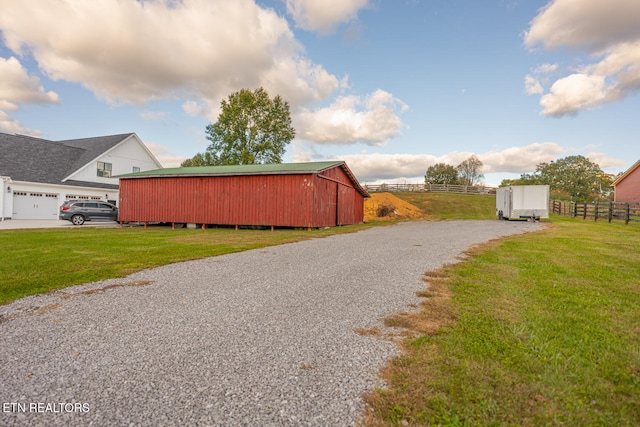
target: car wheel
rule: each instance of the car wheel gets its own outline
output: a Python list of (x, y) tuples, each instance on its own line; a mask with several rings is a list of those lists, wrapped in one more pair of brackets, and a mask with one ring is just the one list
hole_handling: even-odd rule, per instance
[(84, 217), (81, 215), (73, 215), (71, 219), (71, 222), (75, 225), (82, 225), (85, 221)]

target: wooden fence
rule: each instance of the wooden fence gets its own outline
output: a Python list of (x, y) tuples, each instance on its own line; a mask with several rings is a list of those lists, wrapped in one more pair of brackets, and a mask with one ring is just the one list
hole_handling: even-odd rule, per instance
[(640, 203), (608, 202), (582, 203), (559, 201), (555, 200), (550, 203), (551, 212), (561, 215), (570, 216), (576, 218), (599, 220), (606, 220), (609, 222), (616, 220), (625, 221), (625, 225), (631, 222), (640, 222)]
[(372, 185), (364, 184), (363, 186), (369, 193), (378, 192), (410, 192), (414, 191), (425, 192), (467, 193), (472, 194), (495, 195), (496, 191), (496, 187), (458, 185), (438, 184), (390, 184)]

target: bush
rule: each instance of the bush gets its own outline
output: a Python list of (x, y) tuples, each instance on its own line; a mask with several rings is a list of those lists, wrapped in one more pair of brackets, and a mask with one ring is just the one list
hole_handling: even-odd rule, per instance
[(395, 212), (396, 211), (396, 207), (392, 204), (385, 203), (378, 206), (376, 212), (376, 216), (379, 217), (384, 217), (389, 215)]

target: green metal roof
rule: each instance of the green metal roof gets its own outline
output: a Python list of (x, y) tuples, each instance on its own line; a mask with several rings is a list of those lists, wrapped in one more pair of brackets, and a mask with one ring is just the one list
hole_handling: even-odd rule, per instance
[(288, 174), (308, 174), (318, 173), (324, 170), (337, 166), (341, 166), (345, 172), (349, 175), (355, 186), (365, 197), (369, 197), (368, 193), (361, 186), (344, 161), (325, 161), (323, 162), (289, 163), (271, 164), (237, 165), (166, 168), (127, 174), (116, 176), (122, 179), (160, 177), (210, 176), (266, 175), (267, 174), (273, 175)]
[(321, 171), (345, 163), (342, 161), (332, 161), (328, 162), (289, 163), (271, 164), (233, 165), (217, 166), (208, 166), (167, 168), (152, 170), (122, 175), (118, 176), (121, 178), (131, 178), (156, 176), (160, 177), (177, 176), (202, 176), (225, 175), (242, 175), (265, 174), (291, 174), (316, 173)]

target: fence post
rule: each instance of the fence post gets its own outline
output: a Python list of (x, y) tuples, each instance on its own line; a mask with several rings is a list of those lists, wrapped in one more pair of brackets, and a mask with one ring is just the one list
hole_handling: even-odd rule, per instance
[(612, 202), (609, 202), (608, 220), (609, 223), (611, 223), (613, 216), (613, 206)]
[(627, 202), (626, 204), (625, 215), (625, 224), (628, 224), (630, 220), (630, 203)]
[(594, 204), (594, 221), (597, 221), (598, 219), (599, 204), (600, 203), (596, 202)]
[(587, 208), (587, 203), (585, 203), (587, 202), (583, 203), (583, 220), (586, 220), (587, 216), (587, 212), (588, 206)]

